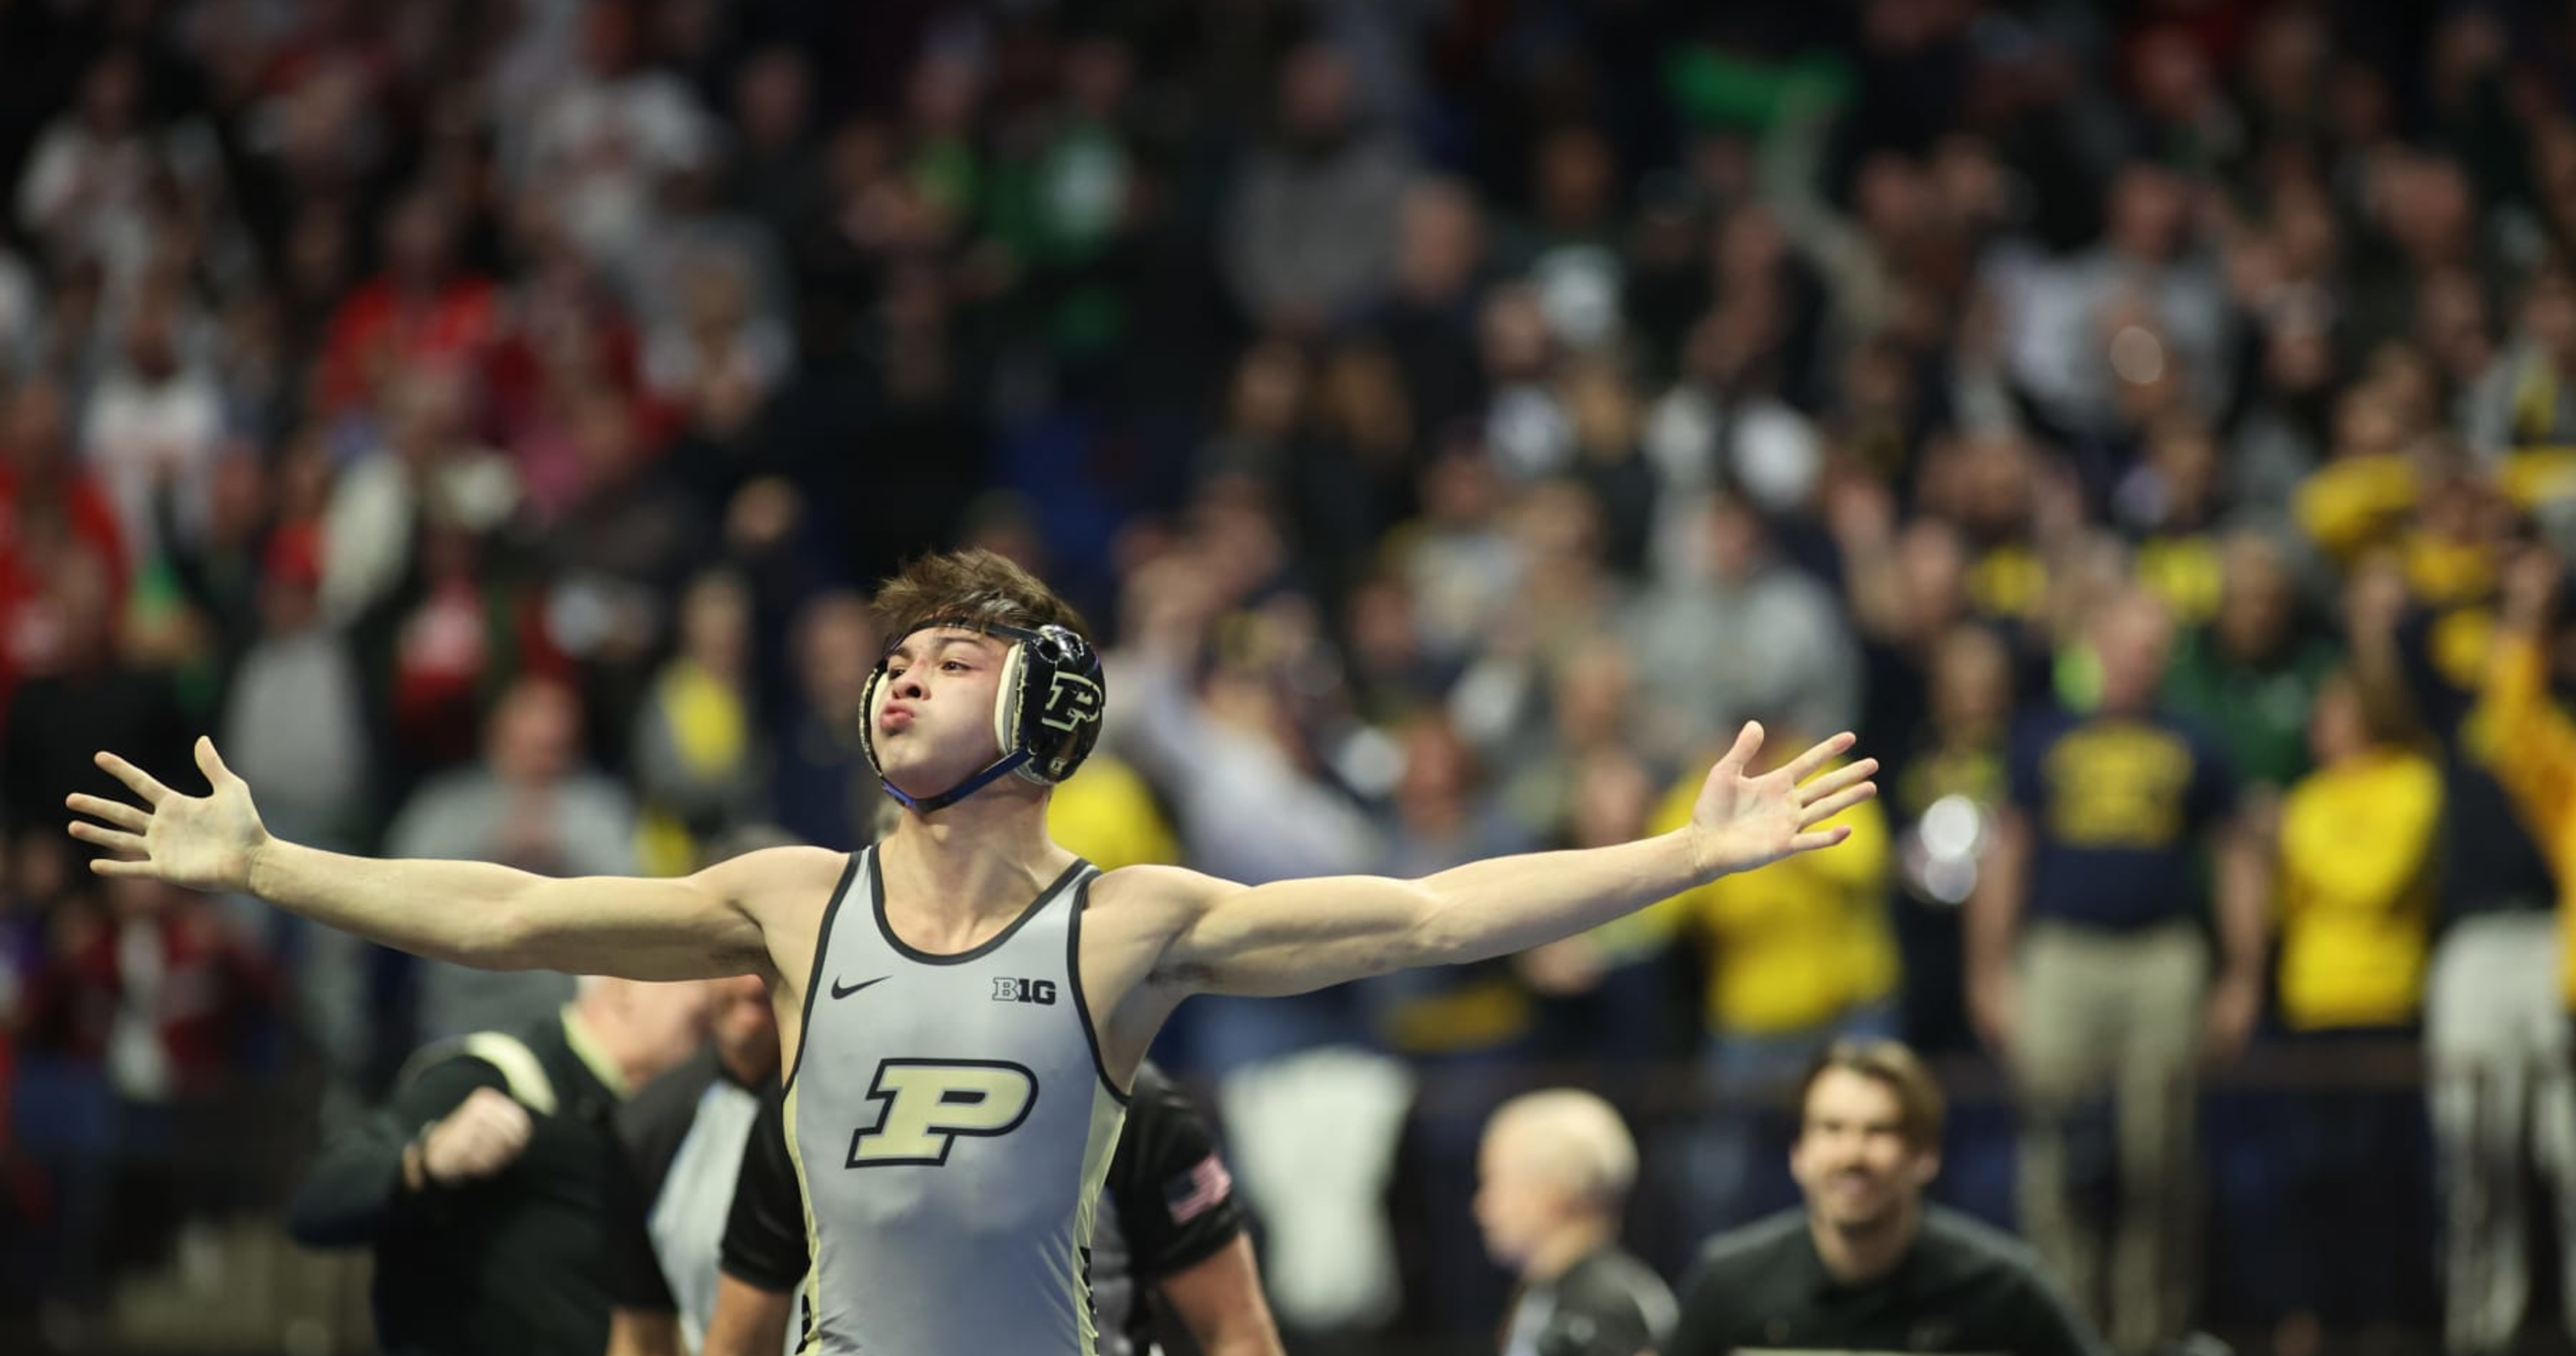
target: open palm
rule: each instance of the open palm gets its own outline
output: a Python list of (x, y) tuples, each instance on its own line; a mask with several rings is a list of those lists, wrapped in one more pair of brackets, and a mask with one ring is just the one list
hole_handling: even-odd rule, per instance
[(1695, 806), (1691, 824), (1702, 836), (1701, 860), (1713, 874), (1754, 869), (1797, 853), (1829, 847), (1849, 836), (1849, 826), (1818, 827), (1875, 794), (1875, 784), (1868, 780), (1879, 766), (1874, 759), (1862, 759), (1817, 776), (1818, 771), (1851, 748), (1855, 738), (1847, 732), (1822, 741), (1780, 767), (1757, 776), (1746, 773), (1760, 752), (1764, 736), (1761, 725), (1748, 721), (1727, 754), (1712, 769)]
[(102, 751), (95, 756), (96, 764), (127, 785), (142, 805), (79, 793), (66, 798), (68, 808), (91, 819), (72, 822), (71, 835), (106, 849), (110, 855), (92, 861), (92, 870), (101, 875), (146, 877), (201, 890), (246, 891), (252, 859), (268, 838), (245, 782), (225, 767), (210, 738), (199, 738), (195, 750), (197, 764), (210, 783), (209, 795), (191, 796), (174, 791), (118, 755)]

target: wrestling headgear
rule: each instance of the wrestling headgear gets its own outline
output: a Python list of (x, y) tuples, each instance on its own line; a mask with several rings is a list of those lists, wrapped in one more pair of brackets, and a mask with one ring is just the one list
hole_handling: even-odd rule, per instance
[(995, 693), (994, 726), (1001, 758), (938, 796), (913, 797), (887, 780), (874, 745), (876, 721), (887, 694), (888, 665), (898, 636), (871, 675), (865, 693), (862, 744), (871, 766), (889, 795), (909, 808), (927, 812), (951, 805), (1010, 772), (1039, 785), (1053, 785), (1072, 775), (1096, 745), (1105, 704), (1105, 689), (1098, 654), (1082, 636), (1065, 627), (1050, 624), (1031, 629), (976, 619), (951, 617), (926, 621), (914, 632), (955, 627), (1011, 640)]

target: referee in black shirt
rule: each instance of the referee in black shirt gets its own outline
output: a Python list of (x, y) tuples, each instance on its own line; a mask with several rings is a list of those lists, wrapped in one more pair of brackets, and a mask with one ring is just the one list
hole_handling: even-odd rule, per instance
[(1994, 1353), (1998, 1356), (2101, 1356), (2105, 1349), (2016, 1240), (1922, 1199), (1938, 1170), (1944, 1106), (1939, 1089), (1912, 1051), (1893, 1041), (1842, 1041), (1822, 1053), (1801, 1085), (1802, 1121), (1790, 1164), (1807, 1204), (1709, 1241), (1685, 1282), (1679, 1322), (1663, 1356), (1720, 1356), (1739, 1351), (1782, 1351)]
[(609, 1338), (611, 1292), (605, 1253), (609, 1205), (633, 1191), (611, 1118), (629, 1090), (661, 1073), (702, 1038), (709, 1019), (707, 987), (589, 977), (578, 1000), (553, 1018), (513, 1032), (481, 1032), (416, 1054), (389, 1103), (330, 1136), (288, 1206), (288, 1233), (307, 1247), (373, 1247), (373, 1305), (379, 1347), (388, 1356), (600, 1356)]

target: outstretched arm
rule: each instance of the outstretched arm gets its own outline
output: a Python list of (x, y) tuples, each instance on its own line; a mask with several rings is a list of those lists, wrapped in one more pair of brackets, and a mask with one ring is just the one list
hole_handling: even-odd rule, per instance
[(1301, 992), (1395, 969), (1487, 959), (1572, 935), (1715, 878), (1842, 842), (1849, 829), (1823, 826), (1831, 817), (1873, 795), (1873, 759), (1814, 775), (1853, 744), (1848, 733), (1825, 741), (1773, 772), (1754, 778), (1744, 772), (1760, 748), (1761, 727), (1749, 724), (1709, 776), (1689, 824), (1670, 833), (1610, 847), (1518, 855), (1473, 863), (1416, 880), (1327, 876), (1246, 887), (1176, 870), (1153, 868), (1183, 900), (1185, 914), (1155, 967), (1157, 975), (1184, 990), (1260, 995)]
[(766, 854), (749, 854), (681, 879), (553, 878), (481, 862), (369, 859), (322, 851), (273, 838), (261, 823), (246, 783), (223, 764), (211, 740), (200, 738), (195, 757), (211, 788), (204, 797), (181, 794), (111, 752), (97, 755), (98, 764), (125, 783), (140, 805), (73, 794), (68, 807), (91, 818), (73, 822), (70, 833), (111, 853), (91, 863), (97, 874), (151, 877), (194, 889), (252, 894), (313, 920), (410, 953), (487, 969), (549, 969), (651, 980), (702, 978), (762, 971), (768, 964), (760, 927), (743, 902)]

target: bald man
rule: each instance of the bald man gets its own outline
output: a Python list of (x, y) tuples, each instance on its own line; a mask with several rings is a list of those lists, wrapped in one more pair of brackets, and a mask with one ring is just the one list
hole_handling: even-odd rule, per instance
[(1635, 1356), (1653, 1349), (1672, 1325), (1676, 1308), (1670, 1291), (1652, 1271), (1617, 1245), (1623, 1210), (1638, 1167), (1635, 1143), (1620, 1116), (1606, 1101), (1586, 1091), (1559, 1089), (1526, 1094), (1503, 1105), (1487, 1123), (1479, 1158), (1480, 1183), (1474, 1206), (1491, 1255), (1521, 1281), (1502, 1334), (1501, 1356)]
[(715, 995), (703, 982), (648, 983), (591, 976), (559, 1013), (512, 1030), (476, 1032), (416, 1054), (386, 1105), (337, 1130), (318, 1152), (288, 1209), (288, 1232), (307, 1247), (368, 1246), (374, 1250), (373, 1301), (379, 1347), (388, 1356), (450, 1356), (463, 1352), (507, 1352), (517, 1356), (597, 1356), (607, 1348), (613, 1297), (607, 1255), (609, 1204), (633, 1192), (629, 1164), (611, 1119), (627, 1095), (694, 1050), (707, 1033)]

